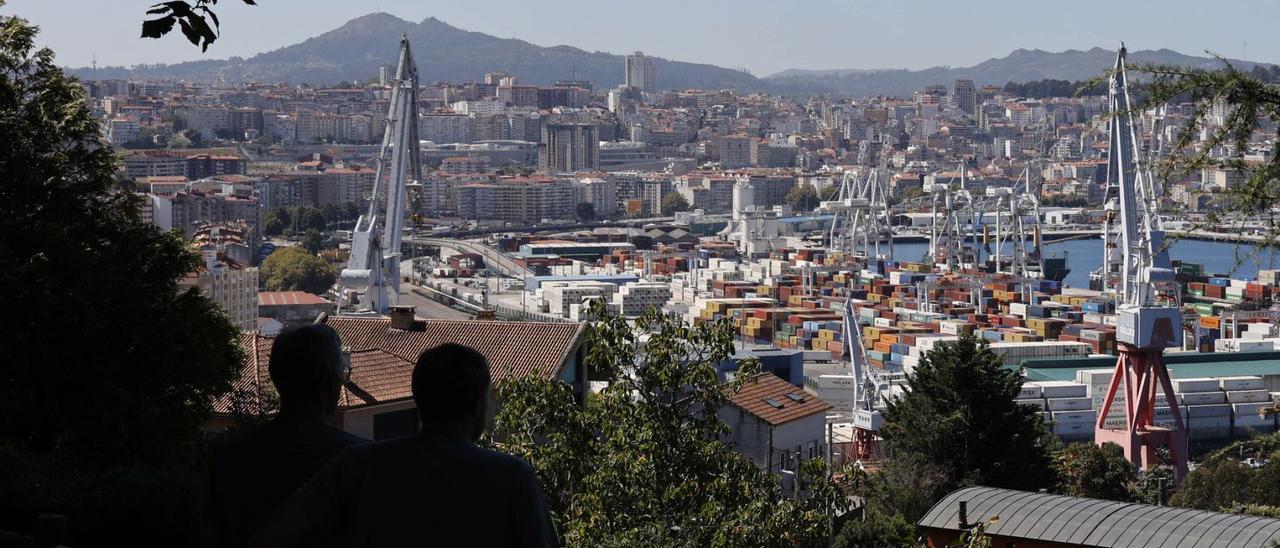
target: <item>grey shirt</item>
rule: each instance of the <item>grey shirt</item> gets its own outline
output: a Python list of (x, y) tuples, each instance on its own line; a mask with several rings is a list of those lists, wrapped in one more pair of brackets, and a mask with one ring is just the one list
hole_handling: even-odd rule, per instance
[(329, 535), (350, 546), (403, 546), (407, 545), (547, 547), (557, 544), (540, 486), (530, 466), (519, 458), (481, 448), (462, 440), (424, 434), (347, 448), (285, 503), (305, 518), (307, 531)]

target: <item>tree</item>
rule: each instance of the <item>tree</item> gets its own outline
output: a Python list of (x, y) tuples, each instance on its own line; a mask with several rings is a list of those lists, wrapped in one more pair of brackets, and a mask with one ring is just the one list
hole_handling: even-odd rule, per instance
[(193, 145), (192, 140), (185, 135), (185, 132), (180, 132), (175, 134), (168, 140), (167, 148), (172, 149), (182, 149), (191, 148)]
[(846, 522), (832, 544), (833, 548), (896, 548), (915, 545), (916, 536), (914, 525), (906, 520), (901, 514), (885, 515), (871, 510), (862, 520), (855, 519)]
[(0, 332), (0, 478), (0, 529), (27, 529), (36, 513), (66, 513), (78, 539), (124, 543), (145, 529), (150, 543), (189, 544), (199, 463), (196, 447), (215, 400), (230, 391), (239, 371), (238, 332), (217, 305), (197, 290), (179, 291), (177, 281), (197, 267), (199, 258), (181, 238), (142, 220), (142, 201), (133, 193), (114, 191), (118, 154), (99, 139), (100, 129), (81, 86), (58, 66), (50, 49), (35, 49), (36, 28), (16, 16), (0, 16), (0, 167), (5, 182), (0, 187), (0, 279), (0, 305), (23, 315)]
[[(142, 38), (159, 38), (172, 31), (176, 23), (187, 38), (193, 45), (201, 46), (203, 53), (219, 36), (220, 24), (217, 16), (208, 6), (212, 4), (216, 4), (218, 0), (194, 0), (194, 4), (183, 0), (176, 0), (154, 5), (146, 13), (150, 15), (157, 15), (157, 18), (144, 20), (142, 27)], [(256, 5), (255, 0), (243, 0), (245, 4)], [(209, 21), (213, 22), (213, 27), (209, 27)]]
[(332, 287), (336, 279), (334, 269), (322, 259), (298, 247), (282, 247), (273, 252), (261, 264), (261, 273), (268, 290), (277, 291), (300, 290), (315, 294), (324, 294)]
[(789, 190), (785, 197), (785, 201), (797, 211), (806, 212), (811, 211), (819, 205), (819, 197), (816, 188), (809, 184), (797, 184)]
[[(1280, 506), (1280, 456), (1280, 433), (1275, 433), (1236, 442), (1209, 455), (1200, 466), (1190, 473), (1170, 500), (1171, 505), (1207, 510), (1228, 511), (1238, 505)], [(1248, 457), (1264, 459), (1266, 463), (1258, 468), (1252, 468), (1240, 461)]]
[(1122, 449), (1113, 443), (1108, 443), (1102, 446), (1091, 443), (1073, 443), (1055, 454), (1053, 466), (1057, 492), (1071, 496), (1122, 501), (1130, 501), (1133, 497), (1132, 487), (1136, 479), (1133, 466), (1124, 459)]
[(683, 195), (677, 192), (671, 192), (663, 196), (661, 203), (661, 210), (664, 216), (671, 216), (678, 212), (688, 211), (690, 205)]
[(288, 210), (281, 208), (271, 208), (263, 216), (262, 227), (263, 233), (268, 236), (277, 236), (281, 234), (290, 223)]
[(327, 220), (322, 212), (316, 208), (303, 206), (295, 209), (293, 214), (296, 218), (296, 227), (291, 227), (300, 231), (313, 230), (324, 230), (327, 226)]
[(320, 231), (313, 228), (308, 228), (305, 232), (301, 240), (303, 248), (309, 253), (313, 255), (318, 254), (324, 248), (325, 240), (324, 236)]
[(577, 204), (575, 211), (578, 222), (591, 222), (596, 220), (596, 214), (594, 204), (587, 202), (581, 202)]
[[(1248, 176), (1243, 183), (1224, 192), (1223, 207), (1207, 214), (1204, 221), (1195, 226), (1194, 230), (1216, 230), (1220, 224), (1234, 224), (1238, 229), (1249, 219), (1260, 219), (1266, 228), (1263, 245), (1255, 249), (1260, 250), (1277, 244), (1280, 239), (1280, 225), (1271, 208), (1280, 201), (1280, 142), (1273, 141), (1260, 163), (1247, 162), (1244, 157), (1251, 139), (1261, 120), (1280, 120), (1280, 85), (1260, 79), (1257, 74), (1242, 71), (1220, 57), (1223, 69), (1213, 71), (1175, 66), (1146, 64), (1134, 66), (1133, 70), (1146, 75), (1146, 98), (1135, 103), (1133, 110), (1137, 112), (1166, 103), (1191, 103), (1196, 106), (1181, 124), (1172, 142), (1166, 146), (1166, 159), (1157, 166), (1157, 177), (1166, 180), (1176, 180), (1207, 168), (1239, 169)], [(1215, 110), (1215, 105), (1225, 106), (1226, 115), (1220, 125), (1206, 123)], [(1230, 155), (1215, 156), (1221, 150), (1233, 151)], [(1103, 81), (1110, 74), (1105, 74), (1094, 81)]]
[(721, 384), (715, 367), (733, 354), (733, 326), (725, 320), (692, 326), (652, 310), (629, 325), (623, 318), (603, 315), (603, 304), (592, 304), (585, 363), (593, 378), (607, 382), (606, 387), (580, 405), (570, 388), (561, 381), (527, 377), (500, 385), (500, 409), (493, 438), (497, 447), (527, 459), (538, 474), (556, 525), (567, 545), (743, 546), (824, 544), (829, 516), (845, 499), (833, 486), (821, 461), (809, 460), (801, 474), (809, 485), (805, 495), (795, 498), (782, 497), (776, 478), (733, 451), (723, 440), (728, 428), (716, 413), (759, 368), (758, 362), (744, 362), (734, 380)]
[(946, 471), (948, 487), (972, 484), (1028, 490), (1034, 490), (1048, 485), (1050, 466), (1049, 453), (1042, 438), (1046, 435), (1038, 410), (1015, 402), (1023, 381), (1017, 372), (1003, 367), (1001, 358), (991, 351), (987, 343), (966, 334), (957, 341), (936, 346), (922, 357), (919, 365), (907, 379), (909, 389), (902, 397), (889, 402), (884, 412), (885, 423), (882, 429), (886, 452), (892, 458), (902, 455), (913, 455)]

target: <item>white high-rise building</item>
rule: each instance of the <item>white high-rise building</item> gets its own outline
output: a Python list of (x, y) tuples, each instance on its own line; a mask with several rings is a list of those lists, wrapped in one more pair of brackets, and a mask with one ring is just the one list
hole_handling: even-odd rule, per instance
[(625, 85), (637, 88), (645, 92), (657, 92), (656, 73), (652, 59), (638, 51), (625, 57), (626, 70), (625, 79)]

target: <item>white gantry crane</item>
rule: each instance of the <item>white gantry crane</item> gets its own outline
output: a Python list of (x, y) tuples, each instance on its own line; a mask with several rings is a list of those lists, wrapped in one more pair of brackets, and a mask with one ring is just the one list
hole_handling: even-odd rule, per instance
[[(1132, 123), (1125, 68), (1126, 51), (1122, 43), (1110, 80), (1109, 92), (1111, 109), (1109, 161), (1112, 172), (1109, 178), (1117, 187), (1118, 251), (1121, 255), (1117, 292), (1117, 326), (1118, 358), (1110, 385), (1098, 414), (1095, 436), (1096, 443), (1113, 442), (1123, 448), (1128, 461), (1143, 469), (1158, 465), (1157, 448), (1166, 447), (1172, 456), (1176, 481), (1180, 481), (1187, 471), (1187, 434), (1177, 397), (1174, 393), (1163, 358), (1164, 348), (1180, 346), (1182, 341), (1181, 312), (1178, 307), (1160, 306), (1157, 294), (1160, 287), (1174, 284), (1174, 274), (1164, 247), (1164, 233), (1156, 225), (1155, 213), (1151, 207), (1154, 190)], [(1163, 391), (1175, 422), (1172, 426), (1155, 424), (1155, 410), (1158, 391)], [(1122, 401), (1124, 423), (1118, 427), (1107, 420), (1118, 394)]]
[(965, 268), (976, 268), (978, 261), (978, 253), (974, 233), (979, 223), (974, 198), (966, 186), (967, 166), (960, 164), (959, 188), (952, 189), (949, 183), (945, 189), (934, 188), (932, 194), (932, 222), (930, 233), (927, 262), (934, 264), (945, 272), (958, 271)]
[(400, 266), (402, 233), (408, 185), (422, 181), (418, 134), (418, 75), (407, 36), (401, 39), (399, 63), (392, 89), (390, 106), (377, 165), (377, 171), (367, 213), (358, 219), (353, 235), (351, 252), (347, 268), (342, 271), (340, 297), (352, 302), (359, 295), (359, 310), (383, 315), (399, 301)]
[(995, 245), (992, 252), (993, 271), (1012, 275), (1019, 278), (1044, 278), (1042, 231), (1040, 221), (1038, 190), (1032, 183), (1032, 167), (1029, 163), (1024, 174), (1024, 187), (1020, 190), (1012, 189), (997, 196), (994, 207), (995, 231)]
[(846, 296), (843, 320), (843, 334), (854, 383), (854, 407), (852, 411), (854, 430), (854, 437), (853, 441), (855, 456), (859, 461), (875, 461), (881, 458), (879, 431), (883, 424), (884, 419), (879, 407), (881, 400), (881, 393), (887, 386), (867, 361), (865, 348), (862, 341), (861, 330), (855, 316), (851, 296)]
[(893, 259), (893, 234), (890, 224), (890, 212), (888, 204), (888, 170), (882, 161), (881, 166), (871, 169), (864, 178), (851, 171), (844, 172), (837, 200), (821, 202), (820, 210), (834, 214), (827, 236), (828, 249), (844, 252), (849, 255), (860, 255), (868, 259)]

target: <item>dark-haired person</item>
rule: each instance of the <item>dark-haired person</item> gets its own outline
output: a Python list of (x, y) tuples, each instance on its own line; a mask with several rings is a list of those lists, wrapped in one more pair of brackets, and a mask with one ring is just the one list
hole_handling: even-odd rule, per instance
[(490, 377), (486, 358), (470, 348), (450, 343), (422, 353), (413, 371), (412, 388), (422, 424), (418, 435), (347, 448), (283, 505), (255, 536), (253, 546), (295, 546), (318, 534), (329, 536), (348, 546), (479, 546), (543, 547), (557, 544), (538, 482), (531, 468), (522, 459), (475, 446), (487, 425), (491, 407)]
[(349, 373), (338, 334), (326, 325), (307, 325), (286, 330), (274, 339), (269, 364), (270, 376), (279, 396), (280, 410), (275, 418), (215, 448), (211, 454), (202, 515), (202, 541), (207, 546), (245, 547), (264, 519), (329, 461), (346, 447), (367, 441), (327, 424), (324, 417), (335, 410), (341, 388)]

